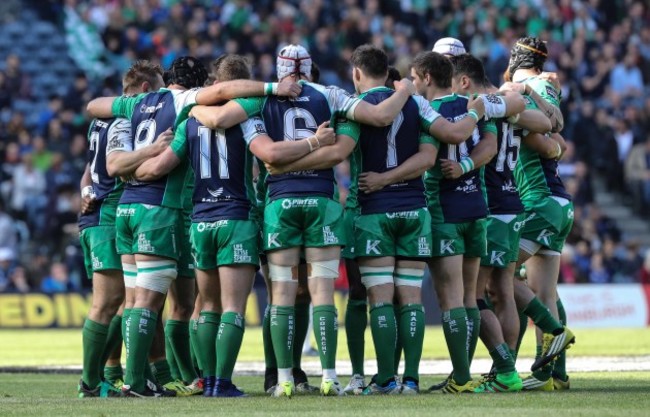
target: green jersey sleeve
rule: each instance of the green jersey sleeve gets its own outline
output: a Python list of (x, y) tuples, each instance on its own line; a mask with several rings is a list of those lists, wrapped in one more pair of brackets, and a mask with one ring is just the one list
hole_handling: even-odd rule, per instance
[(359, 123), (350, 120), (344, 119), (346, 120), (339, 120), (336, 125), (335, 131), (337, 135), (339, 134), (348, 136), (352, 138), (357, 144), (360, 137), (360, 127)]
[(417, 95), (412, 97), (416, 102), (418, 106), (419, 110), (420, 123), (422, 131), (428, 133), (430, 129), (430, 126), (434, 123), (437, 118), (441, 116), (438, 112), (434, 110), (429, 102), (422, 96)]
[(438, 150), (440, 146), (440, 142), (436, 139), (431, 136), (431, 135), (424, 133), (420, 133), (419, 139), (419, 143), (422, 144), (429, 144), (433, 145)]
[(537, 92), (544, 100), (553, 105), (557, 107), (560, 107), (561, 95), (550, 82), (538, 78), (534, 78), (527, 82), (535, 92)]
[(143, 93), (133, 97), (123, 96), (117, 97), (114, 101), (112, 105), (112, 112), (114, 117), (120, 117), (124, 118), (131, 119), (132, 116), (137, 105), (143, 100), (147, 93)]
[(170, 144), (171, 149), (174, 153), (181, 161), (187, 158), (187, 121), (183, 121), (178, 127), (175, 131), (175, 135), (174, 138)]
[(261, 114), (266, 98), (267, 97), (251, 97), (247, 98), (242, 98), (234, 99), (234, 101), (240, 105), (244, 110), (249, 118), (251, 117), (258, 116)]
[(492, 120), (494, 119), (489, 119), (489, 120), (479, 124), (479, 130), (482, 134), (487, 133), (491, 133), (495, 135), (497, 134), (496, 123)]

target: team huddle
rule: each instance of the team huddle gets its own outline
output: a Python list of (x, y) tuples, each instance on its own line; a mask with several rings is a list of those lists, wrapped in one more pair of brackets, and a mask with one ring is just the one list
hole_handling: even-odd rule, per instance
[[(123, 77), (124, 96), (90, 101), (89, 160), (81, 185), (83, 205), (79, 223), (88, 274), (93, 279), (93, 303), (83, 329), (83, 373), (78, 388), (78, 397), (245, 396), (232, 379), (244, 332), (246, 303), (258, 268), (264, 276), (269, 293), (263, 323), (265, 366), (264, 390), (275, 398), (316, 391), (326, 396), (348, 395), (418, 394), (425, 322), (420, 292), (427, 265), (430, 269), (442, 314), (442, 326), (454, 372), (444, 381), (427, 389), (445, 394), (568, 389), (564, 352), (575, 340), (557, 293), (560, 253), (573, 221), (572, 203), (556, 170), (566, 144), (561, 136), (560, 87), (553, 74), (542, 72), (547, 53), (544, 42), (527, 36), (516, 41), (501, 88), (490, 85), (481, 61), (466, 52), (461, 42), (447, 37), (412, 61), (409, 81), (389, 66), (386, 52), (369, 45), (359, 46), (350, 57), (355, 96), (337, 87), (318, 85), (319, 72), (304, 46), (288, 45), (277, 55), (277, 83), (253, 82), (247, 61), (239, 55), (225, 55), (212, 62), (209, 71), (194, 57), (178, 57), (167, 71), (146, 61), (137, 61)], [(333, 288), (343, 258), (350, 286), (345, 325), (353, 374), (346, 387), (339, 382), (336, 369), (338, 323)], [(301, 366), (301, 348), (309, 329), (310, 310), (322, 368), (321, 387), (311, 386)], [(521, 379), (514, 364), (529, 318), (537, 326), (537, 350), (531, 376)], [(480, 337), (494, 362), (491, 372), (473, 380), (469, 369)], [(377, 373), (367, 381), (364, 371), (364, 332), (369, 323), (377, 359)], [(334, 167), (347, 159), (350, 165), (351, 184), (344, 206), (340, 205)], [(127, 350), (125, 371), (120, 363), (122, 340)], [(166, 301), (169, 309), (163, 329), (161, 313)], [(397, 369), (402, 356), (405, 364), (401, 377)]]

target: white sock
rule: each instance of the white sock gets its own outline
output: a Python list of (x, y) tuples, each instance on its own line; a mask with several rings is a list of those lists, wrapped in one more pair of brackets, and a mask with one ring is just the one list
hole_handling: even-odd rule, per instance
[(293, 382), (292, 368), (279, 368), (278, 371), (278, 383), (282, 383), (288, 381)]
[(323, 380), (336, 380), (337, 378), (336, 370), (334, 369), (323, 369), (323, 374), (322, 376)]

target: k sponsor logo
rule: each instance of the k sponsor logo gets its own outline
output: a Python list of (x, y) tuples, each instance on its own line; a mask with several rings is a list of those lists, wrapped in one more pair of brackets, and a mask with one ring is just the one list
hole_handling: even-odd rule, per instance
[(455, 250), (454, 245), (455, 239), (442, 239), (440, 242), (440, 254), (455, 254)]
[(366, 249), (365, 253), (368, 254), (374, 254), (379, 255), (381, 254), (379, 249), (378, 248), (379, 243), (380, 245), (380, 240), (372, 240), (368, 239), (366, 245)]
[(549, 246), (550, 244), (550, 238), (556, 234), (546, 229), (543, 229), (538, 236), (537, 239), (538, 242), (542, 242), (544, 245)]
[(272, 248), (277, 248), (281, 247), (281, 246), (277, 239), (278, 239), (279, 233), (271, 233), (267, 234), (267, 247)]
[(505, 266), (505, 262), (503, 258), (504, 257), (506, 253), (502, 251), (492, 251), (491, 254), (490, 260), (490, 264), (494, 265)]

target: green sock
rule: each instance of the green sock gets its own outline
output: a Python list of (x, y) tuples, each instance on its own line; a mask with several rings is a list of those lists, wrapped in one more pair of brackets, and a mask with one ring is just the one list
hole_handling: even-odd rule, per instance
[(468, 339), (468, 363), (471, 367), (471, 365), (475, 352), (478, 343), (480, 331), (480, 312), (478, 308), (467, 308), (466, 310), (468, 319), (467, 323)]
[(468, 340), (467, 321), (467, 313), (464, 307), (458, 307), (442, 313), (442, 324), (445, 337), (453, 368), (453, 378), (456, 383), (460, 385), (466, 384), (471, 378), (469, 367), (467, 345)]
[(192, 361), (194, 367), (197, 371), (202, 373), (202, 367), (197, 354), (197, 337), (198, 323), (198, 319), (190, 319), (190, 327), (189, 331), (190, 331), (189, 335), (191, 351)]
[(109, 324), (108, 331), (106, 339), (106, 343), (103, 351), (101, 360), (100, 367), (103, 367), (106, 363), (108, 359), (111, 354), (117, 347), (123, 343), (122, 332), (122, 316), (118, 315), (115, 315)]
[(516, 362), (516, 360), (520, 347), (528, 326), (529, 317), (522, 311), (518, 311), (519, 319), (519, 324), (520, 324), (518, 337), (517, 344), (515, 350), (515, 354), (514, 358)]
[(124, 308), (122, 318), (121, 324), (121, 328), (124, 345), (126, 352), (127, 359), (128, 359), (129, 349), (127, 333), (127, 322), (129, 318), (131, 313), (131, 309)]
[(123, 379), (123, 370), (121, 365), (117, 365), (113, 366), (105, 366), (104, 369), (104, 378), (111, 383), (113, 383), (118, 380)]
[(367, 326), (368, 320), (367, 302), (363, 300), (348, 299), (345, 316), (345, 328), (347, 339), (347, 345), (352, 367), (352, 374), (364, 375), (364, 368), (365, 330)]
[(145, 386), (145, 377), (144, 370), (155, 333), (156, 325), (158, 314), (148, 309), (140, 308), (132, 308), (127, 323), (127, 344), (128, 350), (126, 366), (125, 384), (130, 386), (132, 390), (139, 392), (143, 391)]
[(509, 352), (511, 357), (512, 357), (513, 362), (514, 363), (516, 368), (517, 351), (509, 348)]
[(419, 381), (419, 366), (422, 354), (425, 326), (424, 307), (420, 304), (408, 304), (401, 307), (399, 324), (399, 338), (404, 350), (405, 367), (403, 376), (405, 378), (409, 377)]
[[(554, 376), (566, 381), (568, 377), (566, 371), (566, 350), (564, 350), (556, 359), (553, 371)], [(560, 323), (565, 327), (567, 323), (567, 316), (560, 297), (557, 301), (557, 306), (559, 318)]]
[(232, 379), (233, 370), (239, 353), (243, 338), (245, 326), (245, 322), (244, 318), (241, 314), (233, 312), (225, 312), (222, 315), (216, 343), (217, 358), (216, 371), (217, 378)]
[(510, 353), (508, 346), (504, 343), (503, 343), (493, 348), (495, 349), (488, 351), (493, 361), (497, 374), (503, 374), (513, 372), (515, 371), (515, 367), (513, 358)]
[[(551, 376), (553, 369), (553, 365), (555, 361), (551, 361), (550, 363), (546, 365), (534, 372), (533, 372), (532, 376), (533, 376), (539, 380), (544, 381), (548, 380)], [(536, 345), (536, 354), (535, 359), (540, 359), (542, 352), (542, 345)]]
[(276, 356), (277, 369), (288, 369), (292, 368), (293, 362), (293, 357), (292, 357), (294, 345), (295, 323), (295, 310), (293, 306), (279, 306), (271, 305), (269, 316), (269, 322), (271, 337), (273, 345), (273, 349)]
[(295, 304), (295, 331), (294, 338), (293, 361), (293, 368), (301, 368), (302, 348), (308, 333), (309, 327), (309, 313), (310, 305), (305, 303)]
[(267, 305), (266, 310), (265, 308), (262, 324), (263, 350), (264, 348), (265, 368), (277, 368), (277, 364), (271, 335), (270, 326), (270, 316), (271, 306)]
[(402, 354), (403, 346), (402, 346), (399, 334), (400, 330), (400, 320), (398, 319), (401, 315), (400, 310), (400, 306), (397, 304), (393, 304), (393, 308), (394, 316), (396, 319), (396, 333), (397, 335), (395, 347), (393, 355), (394, 355), (394, 363), (393, 361), (394, 366), (393, 371), (394, 369), (393, 375), (397, 375), (399, 374), (398, 370)]
[(198, 360), (202, 365), (203, 377), (215, 376), (216, 368), (216, 339), (220, 323), (221, 317), (219, 313), (208, 311), (201, 311), (199, 318), (199, 322), (197, 332), (197, 348)]
[(165, 327), (166, 340), (168, 340), (173, 351), (173, 355), (181, 378), (177, 378), (189, 383), (195, 380), (198, 376), (193, 365), (192, 361), (189, 336), (190, 336), (189, 322), (173, 320), (167, 320)]
[(376, 382), (379, 384), (384, 384), (395, 376), (394, 367), (395, 348), (397, 341), (397, 327), (394, 309), (392, 304), (386, 304), (380, 303), (370, 307), (370, 325), (376, 354), (378, 371)]
[(322, 369), (333, 370), (336, 366), (336, 354), (338, 334), (337, 312), (335, 305), (322, 305), (313, 307), (313, 327), (319, 350)]
[(105, 348), (109, 327), (86, 318), (82, 331), (83, 349), (83, 362), (82, 379), (91, 390), (96, 387), (101, 381), (101, 370), (103, 367), (102, 358), (102, 354)]
[(172, 379), (177, 380), (181, 379), (181, 376), (174, 353), (170, 338), (168, 334), (167, 326), (168, 320), (165, 326), (165, 349), (166, 359), (171, 372)]
[(563, 331), (563, 327), (551, 314), (547, 307), (536, 297), (534, 297), (524, 310), (525, 314), (532, 319), (536, 326), (540, 328), (545, 333), (558, 334)]
[(159, 384), (164, 385), (168, 383), (173, 381), (173, 380), (169, 365), (166, 359), (162, 359), (150, 364), (150, 368), (156, 380)]

